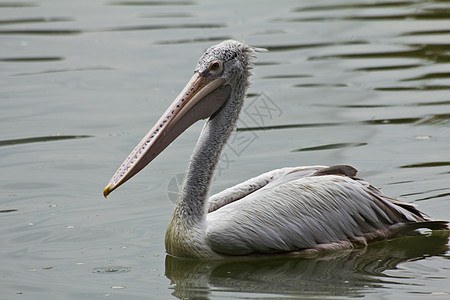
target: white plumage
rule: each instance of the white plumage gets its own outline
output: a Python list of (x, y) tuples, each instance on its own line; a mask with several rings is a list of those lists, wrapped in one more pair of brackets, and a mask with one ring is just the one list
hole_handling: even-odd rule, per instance
[(432, 221), (411, 205), (385, 196), (377, 189), (366, 182), (355, 177), (357, 171), (349, 166), (320, 166), (284, 168), (268, 172), (209, 197), (208, 193), (211, 180), (221, 152), (235, 125), (244, 100), (251, 68), (250, 60), (258, 50), (236, 41), (229, 40), (208, 49), (200, 59), (192, 78), (162, 117), (136, 147), (117, 171), (104, 191), (105, 196), (137, 173), (149, 163), (189, 126), (200, 119), (207, 119), (191, 158), (181, 190), (167, 229), (165, 242), (167, 252), (175, 256), (197, 258), (221, 258), (231, 256), (285, 253), (345, 248), (366, 244), (371, 241), (396, 237), (422, 227), (448, 230), (446, 221)]

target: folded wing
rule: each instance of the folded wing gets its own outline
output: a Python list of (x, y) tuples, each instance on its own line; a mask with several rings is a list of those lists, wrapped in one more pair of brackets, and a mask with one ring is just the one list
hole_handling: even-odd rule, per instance
[[(446, 222), (430, 221), (411, 205), (385, 197), (381, 192), (364, 181), (355, 178), (356, 170), (348, 166), (335, 166), (330, 168), (318, 166), (309, 168), (288, 168), (276, 170), (269, 176), (265, 174), (258, 177), (259, 186), (244, 196), (244, 188), (250, 181), (239, 184), (240, 196), (232, 198), (232, 188), (212, 197), (210, 212), (207, 217), (206, 239), (212, 249), (219, 253), (229, 255), (245, 255), (255, 253), (269, 253), (299, 251), (305, 249), (317, 249), (331, 247), (350, 247), (354, 244), (364, 244), (369, 241), (380, 238), (384, 239), (406, 230), (409, 225), (413, 229), (421, 227), (434, 227), (431, 229), (440, 229), (446, 227)], [(217, 205), (219, 196), (228, 196), (225, 204)]]

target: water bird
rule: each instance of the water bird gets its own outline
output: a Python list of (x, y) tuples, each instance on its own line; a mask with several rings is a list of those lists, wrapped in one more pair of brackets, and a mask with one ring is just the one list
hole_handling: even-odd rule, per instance
[(385, 196), (380, 190), (363, 180), (356, 177), (357, 170), (347, 165), (328, 166), (286, 167), (267, 172), (208, 197), (211, 181), (222, 150), (234, 128), (248, 88), (252, 61), (256, 54), (264, 50), (232, 40), (227, 40), (208, 49), (200, 58), (192, 77), (185, 87), (155, 125), (144, 137), (119, 168), (104, 190), (105, 197), (136, 174), (156, 157), (175, 139), (191, 125), (201, 119), (207, 119), (191, 157), (180, 192), (168, 225), (165, 237), (166, 252), (173, 256), (203, 259), (217, 259), (235, 256), (299, 253), (348, 248), (367, 245), (371, 241), (389, 239), (410, 233), (420, 228), (435, 230), (448, 230), (447, 221), (434, 221), (410, 204)]

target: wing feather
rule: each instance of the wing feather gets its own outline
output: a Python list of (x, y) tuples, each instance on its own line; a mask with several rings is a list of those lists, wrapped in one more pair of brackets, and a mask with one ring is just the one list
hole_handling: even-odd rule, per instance
[(291, 170), (274, 179), (264, 186), (245, 196), (241, 196), (238, 201), (232, 201), (209, 213), (206, 220), (206, 239), (211, 248), (220, 253), (230, 255), (243, 255), (255, 253), (263, 253), (297, 251), (303, 249), (318, 248), (322, 245), (360, 240), (366, 235), (387, 229), (394, 224), (401, 223), (427, 221), (422, 216), (395, 204), (377, 190), (364, 181), (336, 173), (318, 172), (315, 175), (311, 172), (295, 176), (295, 170)]
[(322, 166), (310, 166), (306, 167), (289, 167), (273, 170), (265, 173), (229, 188), (210, 197), (209, 198), (207, 204), (207, 212), (210, 213), (232, 202), (239, 200), (263, 187), (270, 187), (270, 183), (275, 182), (276, 184), (280, 184), (286, 181), (311, 175), (328, 167)]

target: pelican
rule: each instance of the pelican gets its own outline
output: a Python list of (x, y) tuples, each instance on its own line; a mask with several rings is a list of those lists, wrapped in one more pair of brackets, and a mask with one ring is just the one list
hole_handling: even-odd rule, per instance
[(448, 230), (447, 221), (434, 221), (410, 204), (387, 197), (377, 188), (356, 177), (357, 170), (348, 165), (330, 166), (287, 167), (270, 171), (208, 197), (211, 181), (222, 150), (238, 119), (249, 83), (251, 63), (257, 52), (264, 51), (233, 40), (228, 40), (209, 48), (201, 57), (192, 77), (185, 87), (155, 125), (140, 142), (121, 165), (104, 190), (105, 197), (136, 174), (156, 157), (175, 139), (192, 124), (201, 119), (207, 119), (190, 160), (181, 189), (166, 231), (165, 246), (168, 254), (179, 257), (206, 259), (218, 259), (236, 256), (251, 256), (310, 252), (366, 246), (368, 242), (397, 237), (421, 228), (436, 230)]

